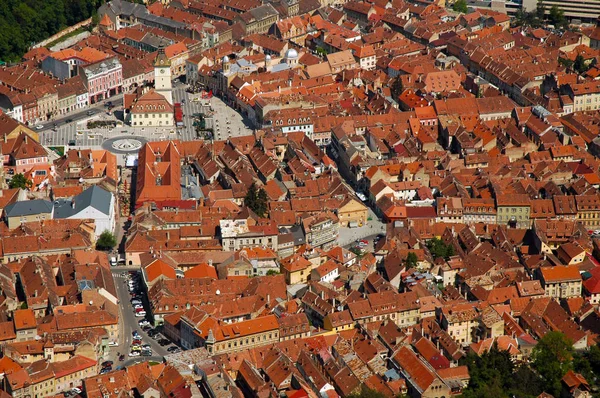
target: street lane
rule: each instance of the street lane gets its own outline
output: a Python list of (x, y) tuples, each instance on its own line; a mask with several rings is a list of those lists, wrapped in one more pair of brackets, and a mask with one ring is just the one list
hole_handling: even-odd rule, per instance
[[(117, 293), (120, 304), (121, 316), (121, 339), (117, 348), (117, 351), (126, 356), (126, 361), (144, 360), (150, 358), (158, 358), (160, 361), (167, 353), (166, 347), (160, 346), (157, 341), (149, 337), (139, 326), (138, 321), (145, 318), (135, 317), (133, 307), (130, 302), (131, 298), (128, 288), (127, 281), (127, 277), (128, 271), (122, 269), (113, 269), (113, 275), (117, 289)], [(128, 357), (131, 346), (133, 330), (137, 330), (142, 337), (142, 344), (150, 344), (153, 352), (152, 357)], [(144, 305), (147, 311), (147, 300), (144, 299)], [(115, 364), (123, 366), (122, 364), (115, 360)]]

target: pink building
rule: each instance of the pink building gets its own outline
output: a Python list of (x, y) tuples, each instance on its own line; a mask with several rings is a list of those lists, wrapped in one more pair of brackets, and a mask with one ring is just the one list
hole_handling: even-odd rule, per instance
[(121, 92), (123, 79), (122, 70), (122, 65), (116, 56), (93, 64), (81, 66), (80, 74), (84, 81), (88, 91), (90, 104), (110, 97)]

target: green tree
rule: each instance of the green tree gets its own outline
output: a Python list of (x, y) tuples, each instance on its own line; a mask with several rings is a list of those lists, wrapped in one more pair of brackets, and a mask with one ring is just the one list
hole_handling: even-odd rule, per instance
[(277, 270), (268, 270), (266, 274), (268, 276), (277, 275), (281, 273)]
[(399, 96), (403, 93), (404, 89), (403, 87), (403, 83), (399, 75), (392, 81), (390, 88), (392, 96), (393, 99), (398, 100)]
[(468, 8), (466, 0), (456, 0), (454, 4), (452, 5), (452, 9), (456, 12), (464, 13), (466, 14), (468, 12)]
[(432, 255), (435, 259), (440, 258), (448, 259), (455, 254), (453, 245), (446, 245), (442, 240), (437, 238), (432, 238), (434, 239), (429, 240), (426, 245)]
[(264, 217), (267, 213), (268, 196), (266, 192), (263, 188), (258, 189), (254, 183), (252, 183), (248, 190), (244, 200), (245, 205), (253, 211), (260, 217)]
[(540, 23), (545, 20), (545, 16), (546, 8), (544, 4), (543, 5), (543, 1), (539, 0), (537, 4), (535, 13), (535, 17)]
[(361, 388), (359, 393), (354, 393), (349, 395), (349, 397), (356, 398), (384, 398), (387, 397), (383, 394), (375, 390), (369, 389), (366, 385), (362, 384)]
[(0, 5), (0, 60), (5, 61), (20, 61), (23, 54), (34, 44), (54, 34), (67, 27), (90, 17), (104, 0), (1, 0)]
[(564, 66), (568, 69), (572, 69), (574, 65), (574, 63), (572, 60), (564, 58), (559, 58), (558, 60), (559, 64), (560, 64)]
[(566, 21), (564, 15), (564, 11), (554, 4), (550, 9), (549, 12), (549, 19), (552, 24), (556, 27), (558, 28), (563, 27), (566, 23)]
[(109, 231), (105, 230), (100, 236), (97, 241), (96, 244), (96, 248), (99, 250), (109, 250), (113, 248), (117, 245), (116, 237)]
[(572, 342), (563, 334), (559, 332), (549, 332), (544, 337), (539, 340), (532, 353), (533, 367), (541, 376), (546, 387), (546, 390), (555, 396), (559, 396), (561, 389), (561, 378), (572, 368), (573, 352)]
[(576, 58), (573, 65), (573, 69), (579, 73), (581, 74), (586, 72), (589, 68), (587, 64), (586, 63), (585, 59), (580, 53)]
[(14, 189), (14, 188), (27, 189), (31, 189), (33, 185), (33, 182), (29, 179), (26, 178), (22, 173), (18, 173), (13, 176), (9, 182), (9, 188)]
[(418, 262), (418, 258), (416, 254), (413, 252), (409, 252), (406, 259), (405, 258), (405, 263), (408, 268), (412, 268), (416, 267)]
[(269, 199), (267, 194), (264, 188), (260, 188), (258, 191), (257, 200), (257, 207), (255, 211), (259, 216), (264, 217), (267, 213)]
[(324, 57), (327, 55), (327, 51), (323, 48), (321, 47), (317, 47), (315, 51), (319, 56)]
[(499, 350), (495, 344), (490, 351), (479, 356), (472, 352), (468, 354), (466, 358), (461, 362), (469, 368), (470, 380), (468, 387), (464, 392), (463, 398), (484, 398), (488, 397), (507, 398), (508, 394), (507, 390), (514, 369), (514, 365), (508, 352)]

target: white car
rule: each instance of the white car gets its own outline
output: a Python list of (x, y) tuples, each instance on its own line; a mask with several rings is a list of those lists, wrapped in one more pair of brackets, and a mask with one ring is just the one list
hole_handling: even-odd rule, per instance
[(145, 320), (141, 320), (138, 322), (139, 326), (146, 326), (150, 324), (150, 322), (149, 321), (144, 319)]
[(146, 316), (146, 312), (144, 311), (139, 311), (141, 312), (136, 312), (135, 316), (138, 317), (144, 317)]
[(108, 345), (114, 347), (114, 346), (118, 346), (118, 343), (115, 341), (109, 341)]
[(141, 309), (143, 309), (143, 305), (139, 304), (135, 304), (137, 305), (134, 305), (134, 309), (136, 310)]
[(70, 390), (76, 394), (81, 394), (82, 392), (82, 390), (80, 388), (76, 387), (75, 387)]
[(140, 352), (141, 351), (132, 351), (127, 355), (130, 357), (136, 357), (141, 355)]

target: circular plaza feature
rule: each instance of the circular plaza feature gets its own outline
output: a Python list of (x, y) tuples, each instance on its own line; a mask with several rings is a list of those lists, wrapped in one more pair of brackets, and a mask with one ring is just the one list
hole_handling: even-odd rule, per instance
[(102, 145), (103, 149), (107, 150), (113, 153), (122, 154), (126, 154), (131, 153), (138, 152), (141, 148), (147, 141), (145, 138), (137, 136), (122, 136), (120, 137), (115, 137), (104, 141)]

